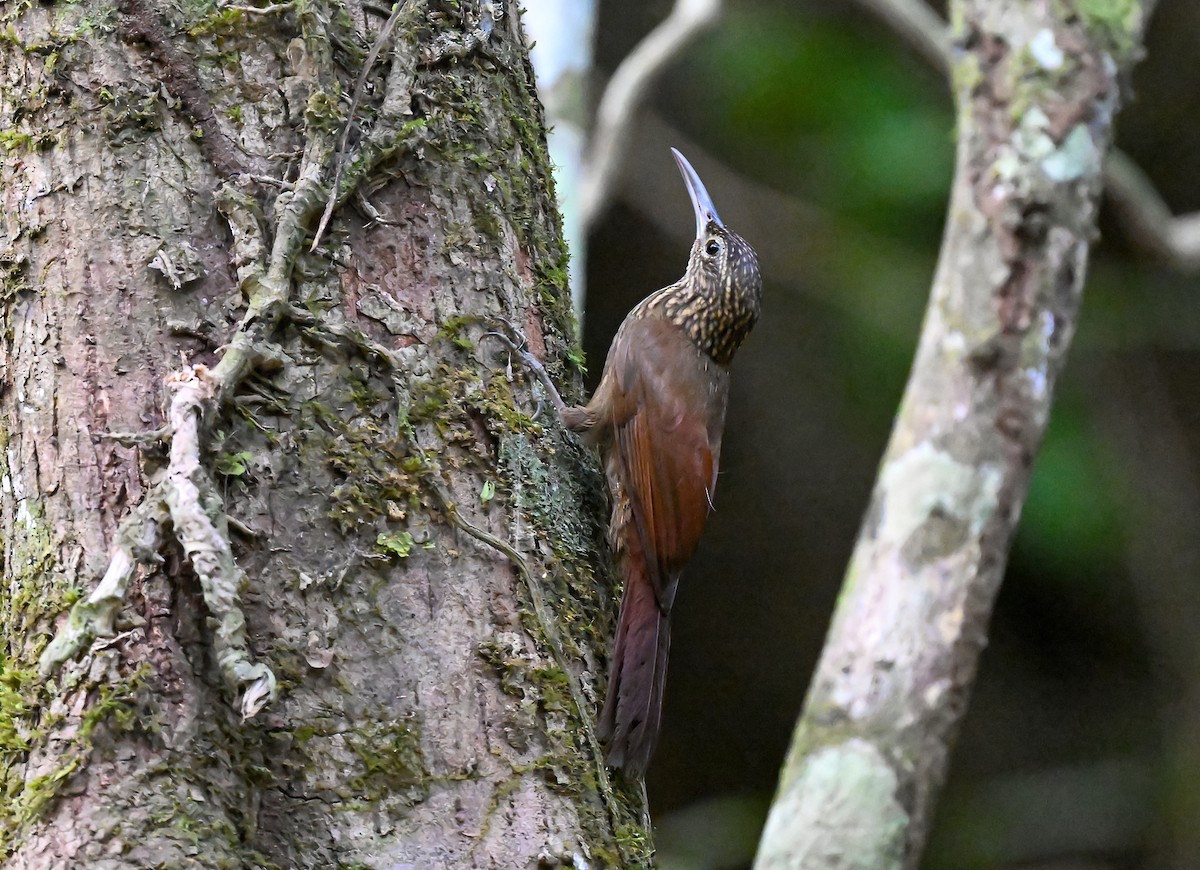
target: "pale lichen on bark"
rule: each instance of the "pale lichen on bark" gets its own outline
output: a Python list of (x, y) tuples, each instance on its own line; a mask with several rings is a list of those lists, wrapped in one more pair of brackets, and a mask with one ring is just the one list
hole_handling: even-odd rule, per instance
[[(783, 844), (760, 859), (760, 866), (772, 868), (836, 868), (840, 870), (876, 870), (897, 865), (902, 860), (907, 814), (895, 797), (899, 781), (891, 765), (875, 746), (865, 740), (851, 739), (843, 743), (820, 748), (805, 759), (794, 786), (781, 796), (778, 812), (773, 812), (763, 836), (765, 840)], [(776, 827), (795, 825), (794, 819), (807, 819), (813, 824), (779, 831)]]
[[(956, 728), (962, 716), (1033, 463), (1048, 417), (1051, 397), (1077, 318), (1089, 245), (1094, 237), (1103, 158), (1111, 142), (1121, 71), (1134, 60), (1142, 26), (1141, 7), (1130, 1), (1115, 18), (1095, 4), (959, 1), (952, 3), (958, 159), (941, 255), (916, 357), (816, 674), (813, 678), (762, 841), (756, 866), (912, 868), (919, 860)], [(871, 784), (844, 797), (852, 808), (830, 816), (819, 797), (840, 777)]]
[[(266, 263), (253, 262), (256, 239), (228, 192), (222, 199), (227, 211), (238, 216), (232, 220), (240, 271), (247, 270), (258, 279), (249, 289), (246, 312), (211, 374), (205, 366), (188, 368), (167, 379), (172, 398), (164, 437), (170, 442), (171, 460), (164, 480), (157, 484), (148, 499), (162, 499), (171, 517), (175, 536), (192, 562), (216, 622), (215, 651), (228, 680), (242, 692), (239, 706), (244, 717), (253, 716), (275, 696), (275, 676), (268, 667), (250, 661), (239, 597), (244, 579), (233, 558), (225, 525), (222, 499), (199, 462), (204, 440), (201, 418), (214, 416), (251, 370), (278, 355), (269, 340), (288, 311), (295, 260), (320, 201), (324, 171), (333, 152), (332, 138), (323, 123), (310, 123), (297, 181), (275, 200), (277, 219), (271, 231), (275, 240)], [(39, 665), (43, 673), (51, 674), (98, 635), (110, 633), (116, 595), (123, 598), (133, 568), (126, 563), (133, 550), (119, 542), (98, 600), (96, 593), (75, 606), (63, 629), (43, 652)], [(161, 40), (152, 47), (160, 54), (167, 50), (166, 37), (154, 24), (154, 13), (135, 0), (125, 4), (142, 38)], [(307, 44), (318, 51), (317, 67), (328, 72), (331, 59), (314, 10), (300, 15), (308, 30)], [(142, 528), (141, 510), (122, 523)], [(143, 558), (157, 558), (157, 553), (141, 553)]]
[(122, 524), (108, 569), (94, 592), (74, 606), (63, 627), (42, 653), (38, 667), (49, 676), (96, 639), (112, 636), (114, 620), (139, 562), (161, 562), (162, 529), (169, 519), (172, 533), (188, 557), (198, 577), (205, 602), (213, 619), (213, 648), (222, 671), (240, 697), (239, 706), (244, 719), (255, 715), (276, 696), (276, 678), (268, 666), (250, 660), (244, 617), (239, 600), (246, 580), (232, 553), (223, 504), (212, 479), (201, 462), (202, 445), (201, 420), (205, 411), (215, 409), (215, 387), (205, 366), (197, 366), (171, 375), (166, 386), (172, 395), (167, 427), (170, 437), (170, 460), (164, 476)]

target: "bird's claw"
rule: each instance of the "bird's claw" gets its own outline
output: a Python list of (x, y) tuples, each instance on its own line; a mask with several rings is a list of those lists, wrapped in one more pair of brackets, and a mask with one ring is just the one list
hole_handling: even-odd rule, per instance
[[(506, 347), (510, 353), (520, 357), (526, 367), (536, 371), (543, 366), (529, 350), (529, 343), (525, 335), (506, 318), (498, 316), (491, 319), (492, 324), (503, 327), (503, 331), (493, 329), (483, 333), (480, 340), (490, 337), (496, 339)], [(511, 362), (509, 377), (511, 381)]]
[[(491, 337), (498, 340), (513, 354), (520, 358), (523, 364), (536, 379), (541, 382), (555, 408), (561, 411), (565, 406), (544, 365), (529, 351), (527, 338), (512, 322), (500, 315), (491, 319), (492, 324), (500, 326), (503, 330), (490, 330), (481, 334), (481, 339)], [(539, 398), (532, 418), (536, 420), (544, 409), (544, 402)], [(512, 380), (511, 359), (507, 368), (508, 379)]]
[(529, 342), (523, 333), (509, 320), (502, 316), (493, 316), (490, 320), (491, 325), (496, 328), (484, 333), (482, 337), (492, 336), (498, 339), (514, 352), (523, 353), (527, 352)]
[(522, 353), (526, 352), (524, 347), (514, 342), (507, 336), (501, 332), (493, 331), (486, 331), (480, 337), (481, 339), (490, 337), (498, 339), (501, 343), (505, 345), (508, 350), (515, 353)]

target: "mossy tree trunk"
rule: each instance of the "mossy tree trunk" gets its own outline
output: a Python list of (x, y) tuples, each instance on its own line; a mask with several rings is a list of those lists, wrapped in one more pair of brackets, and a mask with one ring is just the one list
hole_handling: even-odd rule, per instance
[[(220, 8), (209, 0), (82, 0), (70, 4), (6, 3), (0, 11), (0, 136), (4, 226), (0, 260), (0, 526), (5, 579), (0, 594), (0, 836), (6, 867), (442, 867), (636, 863), (643, 849), (638, 802), (608, 782), (591, 731), (601, 651), (615, 615), (602, 553), (600, 478), (590, 455), (537, 421), (522, 377), (482, 335), (489, 317), (508, 317), (569, 383), (574, 333), (541, 119), (514, 4), (411, 0), (388, 29), (389, 6), (321, 0)], [(309, 248), (339, 164), (338, 208), (314, 252)]]

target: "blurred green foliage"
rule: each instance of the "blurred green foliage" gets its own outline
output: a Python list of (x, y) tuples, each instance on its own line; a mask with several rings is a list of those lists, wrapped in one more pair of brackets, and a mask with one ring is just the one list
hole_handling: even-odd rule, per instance
[(1038, 570), (1051, 582), (1084, 583), (1107, 572), (1121, 561), (1123, 545), (1120, 521), (1120, 506), (1102, 464), (1113, 461), (1104, 444), (1098, 444), (1090, 428), (1088, 411), (1077, 396), (1064, 396), (1060, 390), (1044, 442), (1037, 456), (1035, 470), (1022, 518), (1019, 545), (1022, 559), (1038, 566)]
[(705, 115), (715, 143), (744, 153), (753, 168), (751, 175), (779, 187), (796, 191), (867, 230), (904, 235), (928, 232), (928, 223), (911, 218), (939, 215), (945, 204), (952, 163), (953, 116), (946, 100), (931, 99), (928, 77), (912, 75), (911, 62), (882, 42), (871, 51), (850, 24), (838, 20), (806, 21), (784, 8), (760, 8), (750, 5), (732, 7), (696, 64), (699, 73), (692, 76), (691, 103)]

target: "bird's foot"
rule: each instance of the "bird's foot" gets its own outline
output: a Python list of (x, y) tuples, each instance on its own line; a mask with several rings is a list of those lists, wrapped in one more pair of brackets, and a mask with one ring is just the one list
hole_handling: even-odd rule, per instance
[[(544, 365), (528, 349), (528, 341), (522, 332), (508, 320), (502, 317), (496, 317), (491, 320), (499, 329), (485, 332), (481, 338), (491, 337), (501, 342), (511, 354), (517, 357), (523, 364), (539, 381), (545, 390), (549, 400), (561, 418), (562, 413), (567, 407)], [(535, 418), (540, 414), (541, 404), (539, 399), (539, 405), (534, 414)]]

